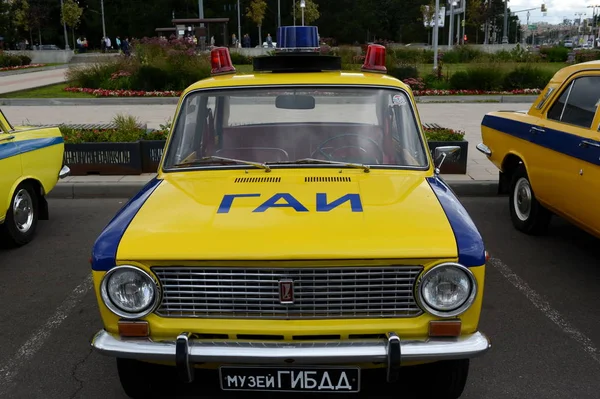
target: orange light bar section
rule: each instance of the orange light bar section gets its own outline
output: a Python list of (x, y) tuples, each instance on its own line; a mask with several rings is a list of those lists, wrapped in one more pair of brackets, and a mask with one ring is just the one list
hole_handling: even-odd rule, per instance
[(119, 335), (122, 337), (149, 337), (149, 327), (148, 322), (144, 321), (118, 321), (118, 327)]
[(429, 327), (429, 337), (455, 337), (459, 336), (461, 332), (462, 322), (459, 320), (449, 320), (445, 321), (431, 321)]

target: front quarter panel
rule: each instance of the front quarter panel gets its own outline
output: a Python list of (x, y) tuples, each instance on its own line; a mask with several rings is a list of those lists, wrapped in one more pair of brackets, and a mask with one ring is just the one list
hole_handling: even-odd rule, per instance
[(49, 193), (55, 186), (58, 180), (58, 175), (63, 165), (64, 147), (64, 141), (61, 133), (58, 128), (45, 128), (43, 129), (31, 129), (15, 132), (16, 142), (21, 154), (22, 170), (22, 177), (21, 181), (30, 178), (39, 181), (42, 185), (44, 194)]
[(510, 154), (519, 157), (526, 165), (530, 157), (536, 157), (536, 150), (537, 146), (533, 142), (534, 138), (530, 126), (538, 124), (539, 118), (526, 114), (515, 112), (504, 112), (500, 111), (486, 114), (481, 125), (481, 132), (484, 144), (491, 150), (492, 154), (488, 158), (497, 168), (504, 172), (504, 162)]

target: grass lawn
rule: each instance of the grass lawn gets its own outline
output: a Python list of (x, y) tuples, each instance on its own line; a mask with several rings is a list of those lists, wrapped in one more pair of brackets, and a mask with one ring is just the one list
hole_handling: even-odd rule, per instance
[[(474, 63), (456, 64), (451, 64), (445, 63), (442, 67), (445, 74), (452, 74), (459, 71), (463, 71), (470, 67), (473, 67), (479, 64)], [(537, 63), (528, 65), (534, 65), (542, 69), (550, 71), (554, 73), (570, 64), (563, 63)], [(429, 74), (433, 73), (433, 64), (418, 64), (417, 67), (419, 72), (419, 76), (423, 77)], [(498, 68), (505, 70), (512, 70), (519, 66), (527, 65), (524, 63), (497, 63)]]
[(85, 93), (73, 93), (62, 90), (67, 87), (68, 83), (62, 83), (53, 85), (42, 87), (3, 94), (0, 94), (0, 97), (5, 98), (94, 98), (95, 96)]

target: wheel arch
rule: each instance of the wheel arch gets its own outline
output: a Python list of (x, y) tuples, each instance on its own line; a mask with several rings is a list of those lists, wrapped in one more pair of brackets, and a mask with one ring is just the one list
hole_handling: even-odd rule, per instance
[(33, 177), (29, 176), (23, 176), (15, 182), (9, 193), (8, 203), (10, 204), (10, 202), (17, 188), (22, 184), (28, 184), (32, 186), (36, 195), (37, 200), (38, 204), (38, 220), (48, 220), (49, 216), (48, 204), (45, 197), (46, 191), (41, 181)]
[(522, 155), (514, 152), (511, 152), (506, 155), (502, 161), (501, 168), (501, 172), (499, 182), (499, 190), (501, 194), (506, 194), (509, 192), (509, 188), (512, 177), (514, 173), (517, 169), (519, 165), (523, 164), (527, 170), (527, 165)]

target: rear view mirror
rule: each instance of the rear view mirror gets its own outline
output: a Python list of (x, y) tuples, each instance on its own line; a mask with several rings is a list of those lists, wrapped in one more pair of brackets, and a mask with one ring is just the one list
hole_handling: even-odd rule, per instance
[(434, 161), (439, 163), (436, 168), (436, 173), (438, 173), (442, 165), (447, 158), (452, 162), (458, 160), (460, 155), (461, 149), (459, 146), (442, 146), (440, 147), (436, 147), (434, 151)]
[(305, 95), (280, 95), (276, 97), (276, 107), (282, 109), (315, 109), (315, 98), (311, 96)]

